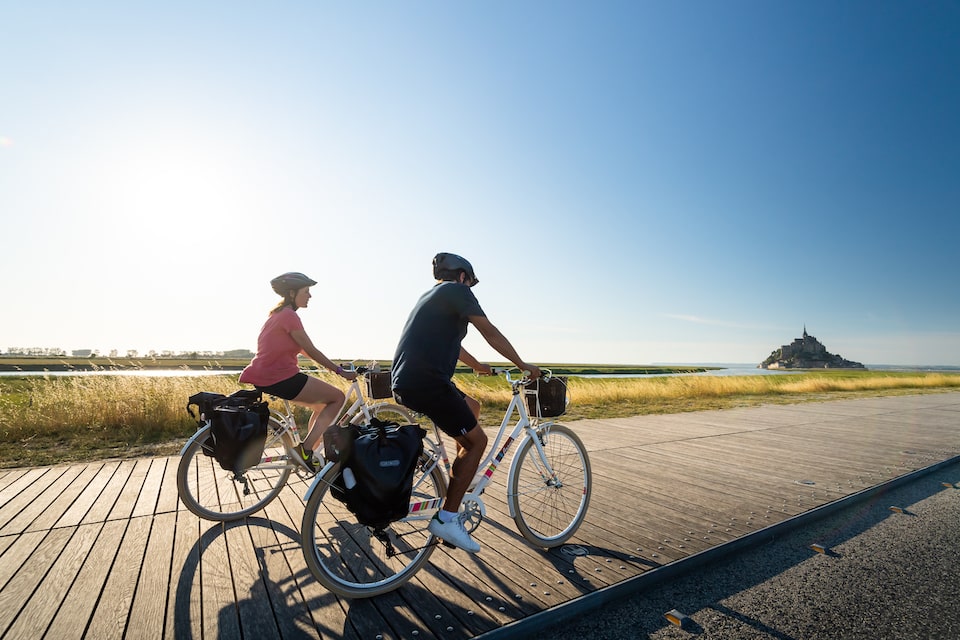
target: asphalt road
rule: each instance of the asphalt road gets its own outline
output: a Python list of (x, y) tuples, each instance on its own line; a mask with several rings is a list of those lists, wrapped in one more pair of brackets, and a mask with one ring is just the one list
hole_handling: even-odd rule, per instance
[[(952, 465), (800, 528), (776, 540), (697, 569), (680, 578), (660, 584), (558, 626), (537, 631), (536, 637), (554, 640), (598, 640), (631, 638), (744, 640), (757, 639), (798, 640), (841, 639), (960, 639), (960, 465)], [(667, 620), (663, 614), (675, 610), (688, 617), (680, 628)], [(811, 550), (813, 544), (824, 546), (826, 554)], [(904, 510), (900, 513), (890, 510), (891, 506)]]

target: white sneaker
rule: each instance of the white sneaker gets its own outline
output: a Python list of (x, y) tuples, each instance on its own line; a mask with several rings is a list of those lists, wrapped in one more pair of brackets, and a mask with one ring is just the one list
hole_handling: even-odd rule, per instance
[(428, 527), (429, 532), (447, 542), (470, 553), (475, 553), (479, 552), (481, 548), (479, 544), (471, 538), (470, 534), (466, 530), (463, 524), (464, 513), (457, 514), (457, 517), (446, 523), (441, 522), (438, 511), (430, 521)]

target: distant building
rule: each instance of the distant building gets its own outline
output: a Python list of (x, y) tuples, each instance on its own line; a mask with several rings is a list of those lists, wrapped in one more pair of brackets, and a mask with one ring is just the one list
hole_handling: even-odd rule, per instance
[(829, 353), (823, 344), (814, 337), (808, 334), (805, 325), (802, 337), (796, 339), (788, 345), (784, 345), (772, 352), (769, 357), (760, 364), (757, 368), (772, 369), (806, 369), (829, 368), (866, 368), (861, 363), (847, 360), (836, 354)]

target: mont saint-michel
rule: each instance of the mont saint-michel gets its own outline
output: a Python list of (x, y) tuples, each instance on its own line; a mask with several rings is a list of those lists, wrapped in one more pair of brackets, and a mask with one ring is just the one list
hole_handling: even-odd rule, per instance
[(772, 369), (794, 369), (837, 368), (865, 368), (863, 364), (845, 359), (838, 355), (829, 353), (821, 342), (813, 336), (809, 335), (805, 326), (802, 337), (796, 339), (788, 345), (784, 345), (772, 352), (769, 357), (760, 364), (757, 368)]

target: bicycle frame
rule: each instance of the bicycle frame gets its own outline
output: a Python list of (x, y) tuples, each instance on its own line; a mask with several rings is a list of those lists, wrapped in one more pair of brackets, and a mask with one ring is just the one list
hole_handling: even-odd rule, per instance
[[(365, 400), (360, 385), (360, 380), (367, 370), (361, 370), (348, 387), (345, 393), (344, 401), (339, 410), (334, 423), (339, 425), (342, 421), (351, 422), (361, 415), (368, 422), (373, 418), (369, 408), (377, 404)], [(283, 428), (278, 434), (288, 433), (296, 434), (295, 444), (300, 442), (299, 429), (295, 419), (293, 406), (289, 400), (283, 399), (284, 413), (276, 410), (271, 410), (271, 414)], [(351, 404), (351, 398), (355, 398)]]
[[(542, 427), (549, 427), (550, 421), (532, 423), (523, 400), (525, 385), (524, 381), (511, 379), (509, 372), (504, 371), (507, 380), (512, 386), (512, 398), (489, 451), (479, 465), (477, 474), (464, 497), (463, 502), (477, 502), (483, 513), (484, 507), (480, 496), (491, 481), (492, 476), (511, 448), (522, 436), (532, 438), (540, 461), (540, 472), (545, 481), (556, 481), (556, 474), (548, 462), (537, 433)], [(429, 437), (424, 438), (424, 451), (432, 462), (423, 471), (421, 477), (426, 479), (442, 459), (448, 478), (451, 466), (439, 429), (434, 425), (437, 442), (433, 442)], [(403, 521), (427, 520), (442, 506), (443, 498), (411, 502), (409, 514)], [(305, 494), (304, 501), (308, 501), (326, 474), (336, 463), (328, 461), (318, 473)], [(503, 439), (515, 412), (520, 416), (501, 447)], [(511, 465), (508, 487), (517, 470), (517, 465)], [(509, 506), (510, 516), (516, 517), (515, 509)], [(416, 494), (417, 484), (412, 490)]]
[[(333, 423), (338, 424), (346, 418), (348, 422), (352, 422), (356, 418), (359, 410), (368, 423), (371, 419), (372, 415), (369, 410), (371, 403), (365, 400), (361, 390), (360, 383), (361, 375), (358, 375), (350, 384), (345, 394), (344, 402), (339, 411), (336, 419)], [(352, 396), (356, 398), (352, 404), (347, 408)]]
[[(556, 482), (556, 474), (548, 462), (540, 440), (537, 436), (539, 430), (550, 425), (550, 421), (532, 423), (524, 399), (526, 395), (526, 385), (522, 379), (516, 380), (511, 378), (508, 371), (503, 371), (507, 381), (512, 385), (512, 398), (489, 451), (478, 467), (478, 471), (464, 497), (463, 502), (476, 502), (483, 513), (484, 509), (480, 496), (491, 481), (493, 475), (513, 445), (523, 437), (532, 438), (540, 461), (539, 471), (544, 480)], [(434, 431), (437, 437), (437, 444), (425, 438), (425, 451), (428, 446), (433, 450), (429, 455), (433, 458), (433, 465), (425, 469), (423, 476), (427, 476), (441, 458), (444, 463), (444, 468), (449, 478), (451, 467), (439, 429), (434, 424)], [(434, 511), (440, 508), (442, 500), (434, 500), (411, 503), (410, 514), (406, 520), (431, 518)], [(514, 413), (518, 413), (518, 419), (501, 447), (508, 426), (512, 420)], [(518, 465), (511, 464), (507, 487), (512, 485), (513, 478), (517, 471)], [(514, 518), (516, 514), (512, 505), (508, 500), (509, 515)]]

